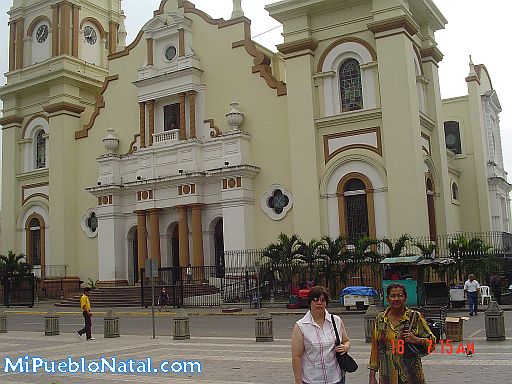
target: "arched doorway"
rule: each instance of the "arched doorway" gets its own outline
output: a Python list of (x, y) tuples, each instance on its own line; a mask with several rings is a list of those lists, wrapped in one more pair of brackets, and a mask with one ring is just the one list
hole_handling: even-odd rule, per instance
[(171, 262), (173, 267), (180, 267), (179, 254), (179, 224), (176, 224), (172, 232), (171, 243)]
[(376, 238), (375, 219), (375, 213), (373, 197), (373, 187), (369, 178), (362, 174), (354, 172), (346, 175), (339, 181), (337, 188), (339, 222), (340, 234), (352, 240), (356, 240), (363, 237)]
[(223, 219), (219, 219), (215, 225), (214, 234), (214, 247), (215, 257), (216, 273), (216, 277), (220, 278), (224, 276), (225, 261), (224, 252), (223, 227)]
[(435, 241), (437, 236), (435, 216), (435, 203), (434, 199), (435, 191), (434, 185), (430, 176), (427, 176), (426, 181), (427, 208), (428, 212), (428, 216), (429, 230), (430, 240)]
[(129, 255), (128, 276), (129, 284), (135, 284), (140, 281), (139, 276), (138, 253), (138, 245), (137, 230), (136, 226), (129, 230), (128, 235), (128, 247)]
[(26, 231), (26, 239), (27, 261), (33, 268), (35, 274), (42, 278), (45, 278), (45, 226), (44, 219), (38, 213), (32, 213), (27, 219), (25, 227)]

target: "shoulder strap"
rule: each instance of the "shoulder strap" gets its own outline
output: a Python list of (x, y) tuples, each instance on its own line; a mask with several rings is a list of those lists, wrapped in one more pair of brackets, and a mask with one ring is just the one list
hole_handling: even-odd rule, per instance
[(333, 326), (336, 338), (336, 345), (341, 345), (339, 335), (336, 325), (335, 321), (334, 316), (335, 315), (331, 314), (331, 319)]
[[(413, 310), (410, 310), (410, 312), (412, 312), (412, 319), (410, 319), (408, 328), (408, 332), (411, 332), (412, 328), (415, 323), (417, 319), (417, 311)], [(411, 317), (411, 313), (408, 315)]]

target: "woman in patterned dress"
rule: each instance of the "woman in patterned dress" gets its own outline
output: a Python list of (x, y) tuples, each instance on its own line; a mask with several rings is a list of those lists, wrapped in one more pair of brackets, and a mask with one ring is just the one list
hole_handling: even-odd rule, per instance
[(372, 337), (372, 346), (370, 360), (368, 367), (370, 371), (369, 376), (369, 384), (377, 384), (376, 372), (379, 371), (379, 384), (426, 384), (420, 357), (406, 358), (404, 354), (404, 342), (425, 346), (428, 350), (433, 350), (436, 340), (423, 317), (418, 312), (416, 316), (417, 320), (413, 322), (411, 332), (407, 332), (415, 313), (405, 306), (407, 298), (407, 293), (404, 286), (400, 284), (392, 284), (387, 287), (387, 299), (391, 306), (377, 316)]

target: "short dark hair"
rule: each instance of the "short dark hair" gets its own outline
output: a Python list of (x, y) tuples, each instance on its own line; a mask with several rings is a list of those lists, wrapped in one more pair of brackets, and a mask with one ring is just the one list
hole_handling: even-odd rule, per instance
[(328, 305), (329, 301), (329, 296), (328, 292), (326, 288), (322, 286), (313, 286), (309, 291), (308, 297), (307, 298), (307, 302), (309, 306), (313, 300), (313, 299), (318, 298), (322, 296), (325, 298), (326, 305)]
[(84, 293), (89, 292), (90, 292), (91, 288), (90, 290), (90, 287), (85, 287), (84, 289)]
[(388, 298), (392, 289), (398, 288), (402, 289), (404, 296), (407, 300), (407, 292), (405, 288), (406, 287), (401, 284), (397, 283), (391, 283), (386, 289), (386, 294)]

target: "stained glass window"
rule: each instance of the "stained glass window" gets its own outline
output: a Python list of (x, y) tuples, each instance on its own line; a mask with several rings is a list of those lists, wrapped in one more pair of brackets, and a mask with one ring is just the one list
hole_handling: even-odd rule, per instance
[(358, 238), (369, 236), (369, 226), (368, 213), (367, 196), (365, 191), (365, 184), (360, 179), (352, 178), (344, 186), (345, 219), (346, 220), (347, 236), (351, 239), (360, 239)]
[(354, 59), (347, 59), (342, 64), (339, 71), (342, 113), (343, 112), (358, 110), (363, 108), (363, 101), (362, 86), (360, 66), (358, 61)]
[(43, 168), (46, 166), (46, 140), (44, 136), (44, 131), (40, 130), (37, 135), (36, 138), (36, 169)]
[(275, 189), (271, 197), (269, 197), (268, 202), (269, 207), (273, 209), (276, 214), (281, 214), (286, 206), (289, 204), (289, 198), (285, 195), (284, 195), (280, 189)]
[(92, 212), (87, 219), (86, 222), (87, 227), (89, 228), (92, 233), (96, 232), (98, 225), (98, 220), (95, 213), (93, 212)]

